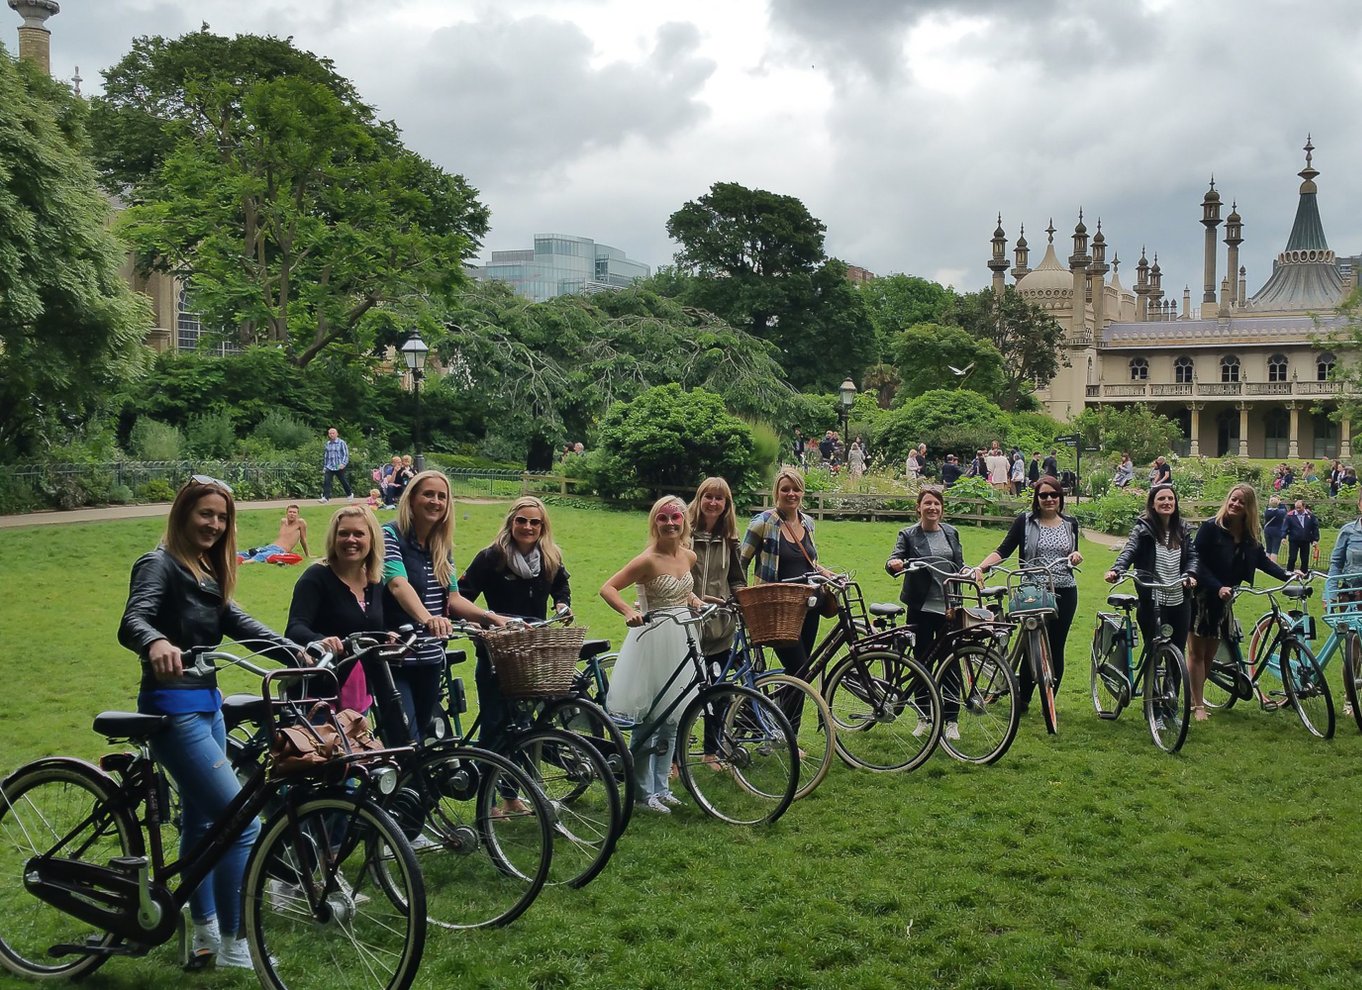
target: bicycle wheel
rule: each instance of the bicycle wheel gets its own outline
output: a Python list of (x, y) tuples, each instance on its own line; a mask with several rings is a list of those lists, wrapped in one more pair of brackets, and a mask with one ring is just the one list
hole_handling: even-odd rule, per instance
[(1094, 708), (1099, 717), (1106, 719), (1116, 719), (1130, 701), (1131, 687), (1126, 667), (1126, 648), (1123, 643), (1109, 642), (1103, 650), (1103, 620), (1099, 618), (1090, 653), (1090, 692)]
[(1358, 728), (1362, 731), (1362, 691), (1362, 639), (1356, 631), (1350, 631), (1344, 641), (1343, 660), (1343, 671), (1346, 700)]
[(548, 883), (582, 887), (595, 878), (610, 860), (623, 821), (611, 770), (596, 750), (581, 738), (561, 730), (542, 728), (519, 734), (509, 742), (503, 754), (525, 770), (548, 802), (554, 848)]
[(1043, 625), (1035, 629), (1026, 630), (1028, 659), (1031, 664), (1044, 723), (1048, 734), (1057, 734), (1057, 713), (1055, 705), (1055, 685), (1048, 637)]
[(1249, 675), (1253, 682), (1257, 698), (1264, 711), (1271, 712), (1290, 707), (1289, 699), (1283, 686), (1280, 666), (1281, 634), (1270, 612), (1261, 618), (1255, 626), (1250, 638), (1249, 658)]
[[(757, 825), (776, 821), (792, 803), (799, 785), (799, 757), (793, 729), (780, 707), (757, 691), (731, 684), (722, 684), (704, 688), (685, 710), (678, 727), (681, 781), (699, 807), (714, 818), (733, 824)], [(705, 719), (709, 719), (717, 736), (717, 764), (705, 760)]]
[[(427, 910), (430, 921), (446, 928), (467, 929), (506, 925), (524, 912), (539, 894), (547, 878), (553, 850), (548, 805), (526, 773), (502, 756), (472, 747), (434, 748), (422, 752), (420, 762), (408, 771), (385, 807), (412, 843), (427, 886)], [(517, 795), (531, 807), (529, 812), (515, 813), (497, 808), (499, 795)]]
[(1239, 698), (1239, 680), (1244, 677), (1235, 660), (1232, 648), (1222, 639), (1215, 654), (1211, 659), (1203, 689), (1203, 699), (1206, 707), (1212, 710), (1227, 710), (1233, 706)]
[(1323, 672), (1309, 647), (1301, 641), (1289, 640), (1279, 650), (1283, 684), (1287, 698), (1306, 730), (1316, 737), (1330, 739), (1335, 730), (1335, 711), (1331, 693)]
[(829, 770), (834, 756), (836, 738), (832, 715), (820, 693), (804, 680), (782, 673), (772, 672), (756, 676), (753, 688), (786, 711), (781, 703), (784, 698), (798, 698), (802, 708), (802, 717), (799, 728), (795, 733), (799, 762), (799, 782), (795, 796), (796, 800), (806, 797), (823, 781)]
[(1191, 713), (1190, 686), (1185, 660), (1180, 650), (1172, 643), (1162, 643), (1156, 647), (1147, 659), (1144, 681), (1144, 713), (1154, 744), (1164, 751), (1171, 753), (1179, 751), (1185, 740)]
[(870, 650), (850, 655), (835, 668), (828, 677), (827, 700), (834, 719), (838, 755), (849, 764), (877, 772), (912, 770), (925, 763), (936, 747), (942, 731), (942, 698), (931, 675), (915, 659), (887, 650)]
[(943, 712), (943, 726), (940, 743), (949, 756), (963, 762), (984, 765), (993, 764), (1008, 751), (1017, 734), (1020, 718), (1016, 677), (995, 644), (965, 643), (945, 658), (938, 668), (935, 681), (941, 696)]
[(637, 796), (637, 786), (633, 771), (633, 758), (624, 734), (611, 716), (601, 706), (586, 698), (568, 697), (549, 702), (540, 716), (541, 723), (570, 732), (581, 737), (595, 748), (605, 761), (619, 793), (622, 818), (621, 831), (627, 828)]
[(265, 824), (247, 865), (243, 888), (245, 907), (244, 921), (257, 976), (265, 986), (281, 990), (308, 987), (330, 990), (407, 990), (415, 977), (423, 952), (426, 934), (426, 905), (423, 879), (414, 854), (396, 823), (378, 805), (338, 793), (303, 798), (295, 808), (282, 809)]
[(114, 782), (91, 766), (73, 759), (45, 760), (19, 769), (0, 785), (0, 965), (18, 975), (33, 979), (75, 979), (95, 971), (108, 956), (75, 954), (53, 958), (48, 950), (60, 944), (105, 948), (118, 944), (122, 939), (67, 914), (30, 893), (23, 882), (27, 864), (32, 858), (48, 856), (106, 867), (116, 858), (143, 854), (143, 839), (136, 822), (126, 811), (112, 806), (117, 790)]

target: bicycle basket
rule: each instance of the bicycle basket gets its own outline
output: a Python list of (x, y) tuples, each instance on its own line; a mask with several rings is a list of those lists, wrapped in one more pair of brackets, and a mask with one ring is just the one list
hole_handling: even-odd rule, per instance
[(586, 631), (584, 626), (504, 628), (489, 631), (484, 637), (492, 667), (504, 696), (512, 699), (561, 697), (570, 693)]
[(1110, 654), (1117, 643), (1123, 638), (1124, 624), (1122, 617), (1114, 613), (1098, 612), (1098, 617), (1101, 623), (1099, 635), (1099, 649), (1102, 656)]
[(809, 600), (815, 593), (813, 586), (799, 583), (768, 583), (737, 589), (736, 596), (747, 630), (747, 638), (753, 645), (788, 645), (797, 642), (809, 609)]
[(1037, 584), (1021, 584), (1010, 596), (1008, 608), (1009, 614), (1018, 615), (1033, 613), (1056, 612), (1056, 601), (1053, 592)]

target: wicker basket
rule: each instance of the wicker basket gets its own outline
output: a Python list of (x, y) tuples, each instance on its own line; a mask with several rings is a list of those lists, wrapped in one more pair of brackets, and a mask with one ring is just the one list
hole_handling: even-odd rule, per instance
[(582, 626), (551, 626), (547, 627), (497, 629), (488, 632), (484, 638), (492, 666), (504, 696), (514, 699), (560, 697), (570, 693), (586, 631)]
[(748, 641), (756, 645), (789, 645), (799, 641), (801, 629), (809, 611), (809, 599), (817, 593), (812, 585), (791, 583), (767, 583), (738, 589), (736, 595), (747, 629)]

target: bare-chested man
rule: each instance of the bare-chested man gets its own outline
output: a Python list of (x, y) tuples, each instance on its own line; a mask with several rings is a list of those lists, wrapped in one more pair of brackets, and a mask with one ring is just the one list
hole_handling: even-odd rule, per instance
[(266, 562), (271, 555), (293, 552), (294, 548), (301, 545), (303, 557), (310, 556), (307, 540), (307, 525), (305, 520), (300, 517), (298, 504), (289, 504), (286, 509), (286, 515), (280, 520), (278, 535), (275, 542), (268, 545), (238, 552), (240, 563)]

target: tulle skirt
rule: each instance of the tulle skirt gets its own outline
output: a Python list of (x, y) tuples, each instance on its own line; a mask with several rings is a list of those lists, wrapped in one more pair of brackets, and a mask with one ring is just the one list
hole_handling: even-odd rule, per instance
[[(644, 626), (630, 628), (620, 649), (607, 694), (607, 707), (611, 712), (640, 721), (649, 717), (653, 711), (662, 712), (677, 698), (681, 699), (666, 715), (666, 722), (678, 723), (686, 707), (699, 692), (688, 653), (693, 627), (681, 627), (669, 621), (663, 620)], [(673, 612), (689, 610), (672, 608), (656, 610)]]

